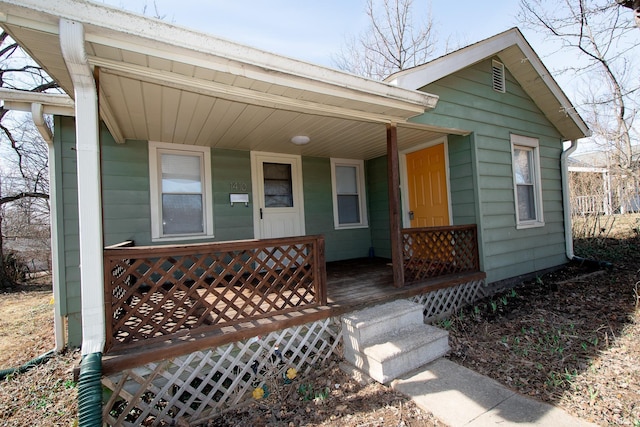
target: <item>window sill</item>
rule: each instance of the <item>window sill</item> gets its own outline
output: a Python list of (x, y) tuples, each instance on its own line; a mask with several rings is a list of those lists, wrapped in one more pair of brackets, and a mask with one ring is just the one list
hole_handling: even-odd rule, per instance
[(215, 236), (212, 234), (208, 235), (185, 235), (165, 237), (152, 237), (151, 242), (166, 242), (185, 241), (196, 240), (213, 239)]
[(535, 221), (537, 222), (532, 222), (520, 223), (516, 225), (516, 229), (526, 229), (544, 227), (546, 223), (542, 222), (539, 222)]
[(340, 230), (361, 229), (369, 228), (368, 224), (356, 224), (352, 225), (348, 225), (338, 226), (334, 226), (335, 231)]

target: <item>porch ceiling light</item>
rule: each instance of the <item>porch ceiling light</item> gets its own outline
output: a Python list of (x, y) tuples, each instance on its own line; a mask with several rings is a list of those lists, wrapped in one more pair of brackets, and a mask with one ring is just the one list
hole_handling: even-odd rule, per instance
[(309, 137), (305, 135), (297, 135), (291, 138), (291, 142), (296, 145), (304, 145), (310, 142), (310, 137)]

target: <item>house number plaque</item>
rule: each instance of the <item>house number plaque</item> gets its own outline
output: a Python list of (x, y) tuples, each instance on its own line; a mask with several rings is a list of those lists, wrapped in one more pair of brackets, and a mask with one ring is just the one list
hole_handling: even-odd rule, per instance
[(248, 186), (246, 182), (236, 181), (234, 181), (230, 183), (230, 190), (233, 192), (245, 192), (248, 190)]

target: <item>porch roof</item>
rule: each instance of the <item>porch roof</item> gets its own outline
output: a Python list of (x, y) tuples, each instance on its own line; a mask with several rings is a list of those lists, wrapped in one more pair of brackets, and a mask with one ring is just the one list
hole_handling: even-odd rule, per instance
[[(0, 24), (59, 84), (70, 97), (74, 97), (74, 87), (62, 54), (59, 38), (59, 21), (64, 19), (84, 24), (86, 56), (98, 83), (100, 115), (116, 140), (121, 143), (127, 140), (149, 140), (232, 149), (280, 152), (322, 157), (373, 158), (386, 153), (386, 124), (398, 124), (398, 140), (400, 150), (445, 134), (466, 134), (464, 130), (439, 128), (409, 123), (410, 118), (435, 108), (438, 96), (402, 88), (269, 53), (161, 21), (102, 5), (79, 0), (59, 0), (53, 3), (34, 0), (1, 0)], [(294, 135), (308, 135), (312, 141), (304, 146), (295, 146), (290, 141)]]

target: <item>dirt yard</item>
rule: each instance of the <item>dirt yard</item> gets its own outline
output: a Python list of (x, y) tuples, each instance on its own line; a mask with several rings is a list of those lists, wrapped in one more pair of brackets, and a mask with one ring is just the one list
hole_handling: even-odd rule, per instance
[[(590, 232), (576, 243), (576, 254), (611, 262), (612, 269), (596, 270), (590, 266), (573, 264), (561, 270), (539, 276), (463, 310), (439, 324), (450, 331), (451, 360), (492, 377), (519, 392), (559, 406), (576, 416), (600, 425), (640, 425), (640, 222), (638, 215), (621, 220), (579, 225)], [(379, 384), (360, 385), (339, 369), (337, 359), (304, 377), (298, 375), (291, 387), (262, 400), (250, 400), (245, 407), (210, 421), (209, 426), (263, 425), (283, 426), (443, 426), (432, 415), (421, 410), (405, 397)], [(0, 426), (75, 426), (77, 388), (70, 371), (78, 361), (78, 353), (64, 353), (24, 374), (12, 376), (0, 383)], [(49, 287), (27, 285), (18, 292), (0, 294), (0, 369), (15, 366), (43, 353), (53, 347), (51, 291)], [(313, 394), (300, 393), (307, 388), (313, 388)]]

